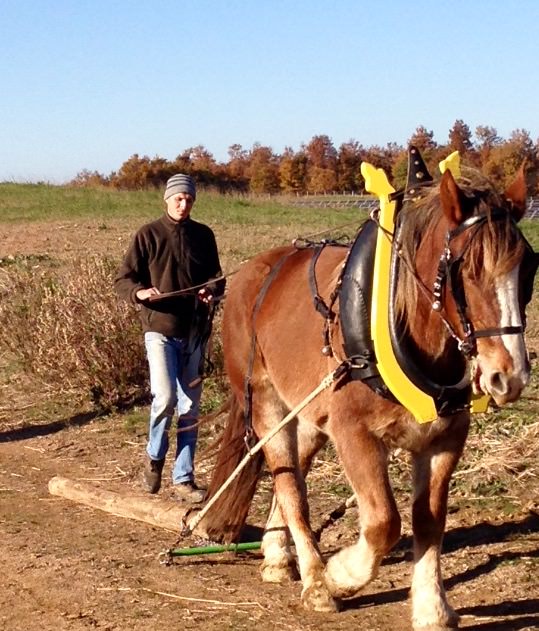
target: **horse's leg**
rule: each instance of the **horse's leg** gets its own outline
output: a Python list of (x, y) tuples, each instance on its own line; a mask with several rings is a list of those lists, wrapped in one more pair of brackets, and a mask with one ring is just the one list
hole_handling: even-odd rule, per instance
[[(316, 540), (309, 524), (308, 508), (305, 481), (302, 474), (298, 449), (298, 424), (294, 421), (285, 427), (264, 446), (266, 461), (274, 479), (274, 491), (282, 518), (282, 525), (286, 524), (295, 543), (299, 571), (303, 585), (301, 598), (305, 607), (317, 611), (337, 611), (337, 604), (326, 586), (324, 578), (324, 564), (320, 554)], [(253, 421), (257, 435), (262, 436), (272, 427), (280, 421), (286, 412), (272, 387), (266, 384), (266, 387), (258, 387), (253, 402)]]
[[(290, 533), (283, 519), (280, 507), (274, 494), (271, 508), (262, 543), (262, 549), (264, 556), (264, 561), (261, 568), (262, 577), (265, 582), (279, 583), (292, 578), (297, 578), (293, 556), (290, 549)], [(309, 470), (314, 456), (327, 441), (327, 437), (319, 432), (314, 428), (309, 429), (302, 425), (299, 429), (300, 438), (298, 444), (300, 468), (304, 478)]]
[(292, 578), (294, 576), (292, 567), (293, 563), (293, 556), (290, 549), (290, 533), (283, 519), (277, 499), (274, 493), (269, 517), (265, 529), (262, 541), (262, 551), (264, 556), (264, 560), (261, 567), (261, 574), (264, 582), (276, 583), (280, 583)]
[(425, 631), (439, 631), (458, 628), (458, 616), (447, 602), (441, 574), (440, 553), (446, 518), (448, 490), (451, 476), (460, 458), (468, 430), (469, 416), (463, 415), (455, 418), (443, 441), (439, 437), (425, 452), (413, 455), (413, 467), (414, 497), (412, 518), (414, 539), (414, 568), (411, 593), (412, 601), (412, 619), (414, 629)]
[(333, 440), (349, 481), (356, 495), (360, 521), (360, 536), (357, 543), (344, 548), (328, 560), (326, 568), (326, 580), (332, 594), (337, 597), (351, 597), (375, 577), (382, 559), (398, 540), (400, 536), (401, 521), (390, 486), (387, 469), (387, 451), (382, 442), (368, 431), (362, 424), (356, 422), (338, 428), (333, 434)]

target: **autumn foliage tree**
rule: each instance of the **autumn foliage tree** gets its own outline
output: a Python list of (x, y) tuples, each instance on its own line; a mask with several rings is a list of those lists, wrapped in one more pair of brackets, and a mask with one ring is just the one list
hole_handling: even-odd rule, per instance
[(337, 155), (337, 190), (358, 193), (364, 191), (364, 181), (360, 169), (363, 158), (364, 151), (362, 145), (353, 139), (340, 145)]
[(291, 148), (287, 147), (284, 152), (279, 163), (279, 182), (281, 191), (286, 194), (304, 194), (306, 190), (307, 164), (307, 157), (303, 151), (295, 153)]
[[(116, 171), (107, 176), (94, 171), (82, 170), (70, 184), (74, 186), (111, 186), (116, 188), (136, 190), (163, 186), (172, 174), (182, 172), (192, 174), (200, 187), (225, 192), (261, 194), (288, 194), (359, 193), (364, 191), (364, 183), (360, 170), (361, 161), (366, 161), (385, 170), (395, 187), (399, 188), (405, 185), (408, 159), (406, 148), (392, 141), (384, 146), (365, 146), (353, 139), (341, 144), (337, 151), (329, 135), (322, 134), (314, 136), (296, 151), (287, 146), (281, 155), (275, 153), (272, 148), (255, 142), (250, 150), (235, 143), (228, 148), (228, 162), (218, 163), (212, 153), (202, 145), (186, 148), (171, 161), (158, 156), (152, 158), (133, 153)], [(475, 127), (475, 140), (468, 125), (461, 119), (456, 119), (449, 131), (446, 143), (438, 143), (434, 137), (434, 132), (419, 124), (407, 142), (419, 148), (432, 175), (437, 175), (439, 161), (457, 149), (460, 153), (464, 164), (477, 169), (501, 187), (511, 181), (522, 162), (526, 162), (532, 194), (536, 192), (539, 169), (539, 140), (534, 141), (527, 130), (517, 128), (504, 140), (493, 126), (483, 125)]]
[(279, 169), (278, 160), (270, 147), (255, 144), (250, 154), (248, 173), (250, 184), (250, 191), (254, 193), (263, 194), (267, 194), (278, 193), (280, 189), (279, 184)]
[(464, 157), (473, 150), (472, 134), (469, 127), (461, 119), (457, 119), (449, 132), (449, 141), (448, 148), (450, 152), (459, 151), (460, 155)]
[(313, 136), (311, 141), (306, 145), (304, 151), (307, 158), (307, 191), (310, 193), (326, 193), (335, 191), (337, 188), (337, 153), (330, 138), (326, 135)]
[(499, 143), (490, 150), (483, 172), (501, 187), (507, 187), (513, 180), (520, 166), (525, 163), (528, 171), (537, 173), (539, 170), (539, 158), (537, 148), (534, 144), (528, 132), (522, 129), (516, 129), (512, 133), (509, 139), (503, 143)]

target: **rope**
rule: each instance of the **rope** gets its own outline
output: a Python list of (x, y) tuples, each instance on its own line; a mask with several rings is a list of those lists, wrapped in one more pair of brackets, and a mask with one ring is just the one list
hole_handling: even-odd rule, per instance
[(215, 503), (248, 463), (250, 459), (300, 412), (324, 390), (328, 388), (343, 372), (343, 365), (340, 365), (323, 379), (317, 387), (270, 431), (257, 443), (249, 451), (229, 477), (205, 506), (185, 528), (182, 534), (187, 535), (194, 531)]

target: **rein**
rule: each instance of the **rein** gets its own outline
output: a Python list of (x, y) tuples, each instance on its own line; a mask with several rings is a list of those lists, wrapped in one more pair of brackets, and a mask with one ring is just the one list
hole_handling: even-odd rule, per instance
[[(325, 319), (323, 355), (336, 355), (331, 345), (331, 327), (336, 323), (333, 308), (337, 296), (341, 302), (339, 314), (346, 356), (341, 365), (348, 367), (349, 378), (360, 380), (383, 397), (393, 399), (377, 368), (377, 362), (372, 345), (369, 322), (371, 299), (369, 287), (372, 282), (368, 263), (374, 256), (371, 250), (372, 239), (366, 238), (369, 232), (365, 227), (368, 223), (362, 226), (350, 251), (329, 300), (329, 306), (320, 298), (316, 278), (316, 266), (325, 243), (309, 243), (313, 250), (309, 271), (309, 281), (315, 308)], [(457, 341), (458, 349), (465, 359), (470, 360), (477, 355), (476, 340), (481, 338), (524, 333), (524, 326), (510, 326), (475, 330), (466, 313), (467, 307), (463, 287), (461, 265), (473, 239), (487, 221), (507, 220), (508, 214), (499, 207), (489, 214), (483, 213), (469, 218), (456, 228), (446, 232), (445, 244), (438, 267), (438, 271), (432, 292), (423, 282), (400, 248), (398, 222), (394, 233), (383, 229), (377, 215), (371, 214), (371, 233), (379, 229), (392, 241), (393, 260), (390, 276), (391, 292), (396, 286), (399, 261), (405, 264), (420, 290), (424, 293), (452, 337)], [(401, 344), (395, 314), (390, 305), (390, 331), (395, 355), (403, 373), (421, 390), (434, 400), (439, 416), (446, 415), (469, 407), (469, 380), (464, 377), (454, 384), (438, 384), (421, 371)], [(464, 334), (462, 339), (442, 311), (442, 292), (446, 286), (453, 296)], [(451, 249), (452, 242), (467, 231), (468, 237), (459, 253), (454, 255)], [(348, 262), (353, 265), (348, 272)], [(517, 228), (520, 238), (525, 239)], [(357, 256), (352, 256), (357, 249)]]

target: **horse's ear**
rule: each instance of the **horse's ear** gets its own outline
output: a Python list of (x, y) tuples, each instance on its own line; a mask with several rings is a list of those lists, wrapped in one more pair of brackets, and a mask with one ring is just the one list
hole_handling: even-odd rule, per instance
[(450, 170), (448, 168), (443, 174), (440, 183), (440, 200), (443, 212), (450, 222), (455, 225), (461, 224), (471, 213), (468, 207), (469, 203), (466, 197), (456, 183)]
[(525, 163), (523, 163), (520, 168), (513, 182), (505, 191), (504, 196), (511, 204), (511, 212), (515, 220), (518, 221), (523, 217), (526, 211), (527, 193), (527, 189), (525, 171)]

